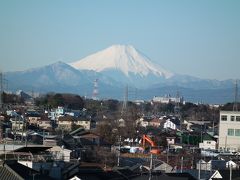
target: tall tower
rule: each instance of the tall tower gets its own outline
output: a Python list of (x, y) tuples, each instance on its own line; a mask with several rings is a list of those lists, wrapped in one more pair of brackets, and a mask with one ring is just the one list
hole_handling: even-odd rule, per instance
[(124, 97), (123, 102), (121, 115), (123, 116), (125, 112), (127, 115), (127, 110), (128, 96), (128, 85), (126, 85), (124, 93)]
[(0, 111), (3, 107), (3, 101), (2, 97), (3, 93), (3, 74), (4, 73), (0, 72)]
[(97, 100), (98, 98), (99, 93), (98, 88), (98, 79), (95, 79), (94, 82), (94, 86), (93, 90), (92, 97), (93, 100)]
[(238, 84), (237, 79), (235, 83), (234, 97), (233, 111), (238, 111)]
[(176, 95), (176, 99), (175, 110), (174, 108), (175, 111), (175, 115), (179, 116), (180, 110), (180, 96), (179, 91), (177, 91)]

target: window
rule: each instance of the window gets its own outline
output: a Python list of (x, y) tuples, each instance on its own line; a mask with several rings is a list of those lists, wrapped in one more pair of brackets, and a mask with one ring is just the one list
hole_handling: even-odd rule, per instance
[(240, 121), (240, 116), (236, 116), (236, 121)]
[(226, 115), (222, 115), (221, 118), (222, 121), (227, 121), (227, 116)]
[(234, 136), (234, 129), (228, 129), (228, 136)]
[(234, 121), (235, 120), (235, 116), (231, 116), (231, 121)]
[(240, 129), (235, 129), (235, 136), (240, 136)]

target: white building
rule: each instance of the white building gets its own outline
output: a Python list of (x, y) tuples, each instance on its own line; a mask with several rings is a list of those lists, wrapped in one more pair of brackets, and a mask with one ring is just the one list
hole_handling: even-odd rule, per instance
[(175, 124), (169, 119), (167, 119), (163, 126), (165, 129), (171, 128), (170, 129), (176, 130), (176, 124)]
[(183, 103), (183, 98), (181, 97), (174, 97), (168, 96), (162, 97), (157, 96), (153, 97), (152, 101), (158, 103), (168, 104), (171, 103)]
[(79, 119), (73, 122), (75, 123), (75, 124), (79, 126), (81, 126), (86, 130), (90, 130), (91, 128), (91, 120), (85, 119)]
[(199, 148), (206, 150), (215, 150), (216, 148), (216, 141), (212, 140), (203, 140), (203, 142), (201, 143), (199, 143)]
[(219, 131), (219, 150), (222, 151), (230, 151), (234, 152), (235, 151), (240, 151), (240, 112), (238, 111), (220, 111)]
[(142, 127), (146, 127), (149, 126), (149, 121), (144, 119), (145, 118), (141, 118), (137, 120), (136, 119), (136, 124)]
[(231, 165), (231, 168), (235, 169), (238, 168), (238, 164), (231, 160), (230, 159), (227, 163), (226, 161), (226, 168), (230, 168)]

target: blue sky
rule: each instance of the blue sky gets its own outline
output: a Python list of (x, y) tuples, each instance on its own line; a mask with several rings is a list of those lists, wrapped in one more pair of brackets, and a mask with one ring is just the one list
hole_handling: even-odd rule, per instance
[(130, 44), (166, 69), (175, 73), (186, 74), (202, 78), (221, 79), (236, 78), (240, 78), (240, 1), (236, 0), (167, 0), (163, 1), (159, 0), (90, 0), (74, 0), (68, 1), (54, 0), (28, 1), (10, 0), (0, 0), (0, 70), (7, 71), (23, 70), (34, 67), (38, 67), (60, 61), (68, 63), (78, 60), (90, 54), (108, 47), (114, 44)]

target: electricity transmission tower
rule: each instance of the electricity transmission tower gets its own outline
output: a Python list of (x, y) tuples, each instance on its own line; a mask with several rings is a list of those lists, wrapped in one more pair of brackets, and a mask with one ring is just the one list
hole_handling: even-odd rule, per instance
[(237, 79), (235, 83), (234, 97), (233, 111), (238, 111), (238, 84)]

